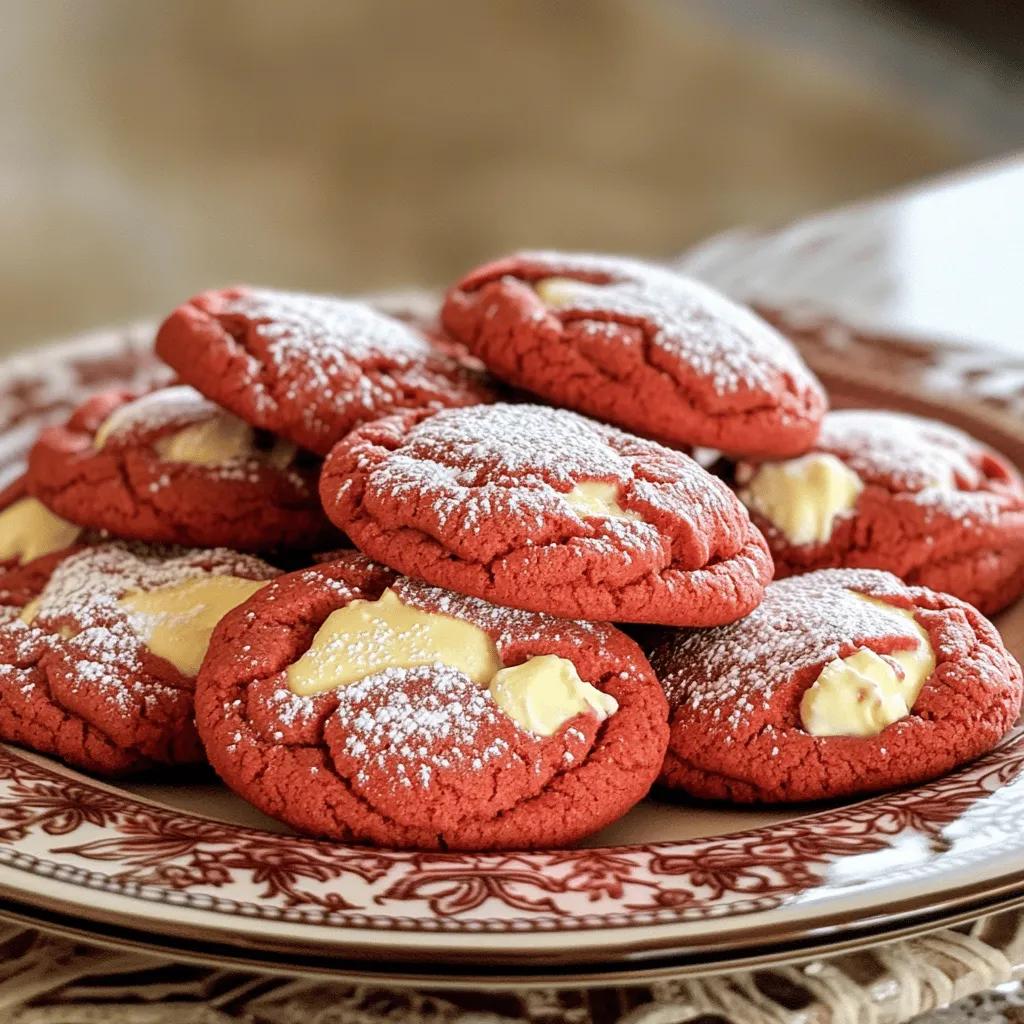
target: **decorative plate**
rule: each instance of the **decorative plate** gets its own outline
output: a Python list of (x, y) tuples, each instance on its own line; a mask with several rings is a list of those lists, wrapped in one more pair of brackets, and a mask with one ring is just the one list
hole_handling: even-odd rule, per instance
[[(977, 763), (929, 785), (862, 801), (796, 811), (746, 811), (652, 798), (577, 850), (482, 855), (394, 852), (315, 841), (288, 834), (205, 775), (178, 771), (115, 785), (98, 782), (52, 761), (6, 746), (0, 751), (0, 911), (81, 930), (247, 961), (353, 974), (429, 970), (436, 975), (474, 969), (496, 973), (605, 969), (614, 980), (646, 963), (711, 969), (814, 943), (846, 943), (873, 930), (922, 927), (1024, 896), (1024, 729)], [(11, 476), (40, 422), (61, 415), (90, 388), (160, 374), (147, 352), (151, 332), (143, 328), (94, 336), (6, 363), (0, 369), (0, 479)], [(1024, 455), (1024, 440), (998, 417), (918, 400), (913, 407), (978, 431), (1018, 463)], [(825, 375), (838, 403), (900, 402), (900, 396), (857, 378), (847, 396), (836, 367)], [(1024, 605), (998, 620), (1011, 648), (1024, 655)]]

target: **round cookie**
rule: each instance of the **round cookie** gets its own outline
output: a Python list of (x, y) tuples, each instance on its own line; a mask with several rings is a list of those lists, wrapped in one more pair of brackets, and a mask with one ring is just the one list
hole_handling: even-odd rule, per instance
[(265, 812), (310, 835), (403, 848), (436, 849), (517, 849), (567, 845), (617, 819), (645, 795), (660, 769), (667, 739), (665, 698), (638, 646), (609, 624), (575, 622), (503, 608), (400, 577), (354, 553), (339, 560), (281, 578), (218, 626), (197, 685), (197, 721), (211, 763), (230, 787)]
[(757, 457), (782, 457), (805, 452), (813, 443), (828, 402), (820, 385), (787, 339), (756, 315), (699, 282), (657, 266), (623, 258), (540, 252), (519, 254), (475, 269), (448, 292), (441, 317), (448, 332), (472, 351), (496, 376), (552, 402), (677, 446), (698, 445)]
[(78, 409), (66, 424), (44, 430), (29, 456), (28, 489), (51, 510), (82, 525), (126, 539), (253, 551), (280, 549), (310, 550), (338, 542), (340, 536), (323, 514), (317, 491), (320, 461), (289, 443), (261, 433), (212, 403), (189, 386), (173, 386), (138, 397), (116, 391), (95, 397)]
[(202, 393), (253, 426), (272, 432), (322, 456), (354, 426), (404, 408), (440, 408), (490, 402), (492, 395), (480, 374), (430, 344), (421, 332), (362, 303), (321, 296), (248, 288), (234, 288), (201, 293), (173, 312), (159, 329), (155, 346), (159, 356)]
[(127, 774), (159, 764), (184, 764), (205, 760), (194, 724), (193, 697), (195, 678), (215, 621), (278, 573), (259, 559), (221, 549), (201, 551), (130, 544), (103, 544), (44, 557), (46, 573), (32, 561), (7, 572), (0, 607), (0, 738), (60, 758), (77, 767), (104, 775)]
[(732, 621), (755, 608), (773, 571), (764, 541), (733, 494), (686, 455), (565, 411), (540, 406), (498, 404), (440, 412), (426, 419), (410, 412), (360, 427), (335, 448), (324, 465), (320, 492), (328, 515), (363, 552), (410, 576), (503, 605), (570, 618), (687, 625), (711, 625)]
[(990, 615), (1015, 599), (1024, 587), (1024, 482), (1001, 456), (963, 432), (939, 422), (891, 412), (856, 410), (829, 413), (813, 451), (802, 458), (779, 463), (739, 463), (735, 468), (735, 487), (768, 541), (775, 561), (777, 578), (824, 567), (862, 567), (889, 570), (908, 583), (952, 594)]
[(63, 557), (68, 549), (86, 539), (82, 528), (59, 517), (28, 493), (26, 476), (20, 476), (0, 492), (0, 606), (14, 602), (19, 594), (41, 589), (53, 566)]
[(1022, 704), (1021, 668), (1005, 649), (995, 628), (970, 605), (924, 588), (908, 586), (881, 570), (822, 570), (770, 584), (760, 607), (738, 623), (705, 631), (681, 631), (652, 651), (651, 662), (669, 700), (671, 737), (660, 782), (701, 797), (746, 802), (808, 801), (882, 790), (932, 779), (990, 750), (1015, 723)]

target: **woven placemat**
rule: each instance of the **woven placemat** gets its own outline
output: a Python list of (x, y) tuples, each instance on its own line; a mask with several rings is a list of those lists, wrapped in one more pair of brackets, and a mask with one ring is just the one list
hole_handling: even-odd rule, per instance
[(961, 929), (949, 929), (868, 950), (774, 969), (616, 989), (578, 990), (570, 987), (502, 993), (396, 990), (307, 979), (293, 979), (183, 965), (144, 954), (91, 947), (16, 926), (0, 927), (0, 1019), (19, 1024), (352, 1024), (501, 1024), (514, 1021), (536, 1024), (677, 1024), (718, 1021), (724, 1024), (901, 1024), (925, 1012), (948, 1006), (934, 1021), (995, 1020), (1014, 1012), (1024, 1020), (1024, 998), (1015, 979), (1024, 976), (1024, 910), (991, 916)]

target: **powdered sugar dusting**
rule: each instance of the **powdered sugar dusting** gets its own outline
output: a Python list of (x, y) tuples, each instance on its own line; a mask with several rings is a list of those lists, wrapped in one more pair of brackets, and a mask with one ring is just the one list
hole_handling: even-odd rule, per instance
[[(312, 431), (330, 431), (339, 418), (363, 417), (369, 412), (380, 413), (395, 405), (407, 404), (403, 398), (411, 391), (426, 395), (419, 404), (429, 405), (433, 394), (440, 406), (476, 401), (467, 372), (457, 361), (436, 350), (417, 330), (362, 303), (323, 296), (252, 288), (217, 299), (216, 314), (243, 316), (252, 323), (252, 331), (265, 343), (251, 367), (250, 387), (265, 410), (284, 402), (296, 405), (305, 426)], [(264, 365), (269, 365), (274, 372), (264, 379)]]
[(524, 643), (543, 641), (551, 643), (566, 642), (579, 643), (584, 633), (600, 655), (606, 642), (617, 635), (613, 627), (604, 623), (561, 619), (541, 613), (518, 610), (496, 605), (484, 600), (462, 595), (402, 576), (391, 587), (403, 603), (420, 610), (446, 615), (469, 622), (491, 635), (500, 651), (515, 642)]
[(309, 294), (262, 289), (247, 290), (225, 303), (224, 312), (242, 315), (255, 322), (255, 331), (270, 342), (268, 352), (279, 367), (292, 366), (312, 360), (320, 362), (325, 382), (329, 379), (331, 368), (340, 358), (362, 360), (385, 359), (394, 364), (404, 365), (432, 351), (424, 338), (401, 322), (377, 311), (365, 303)]
[(547, 252), (527, 252), (518, 254), (522, 260), (550, 265), (552, 276), (586, 275), (604, 280), (599, 284), (578, 283), (579, 294), (558, 309), (560, 314), (576, 318), (612, 316), (627, 323), (654, 325), (648, 342), (662, 353), (681, 381), (689, 382), (694, 372), (712, 383), (719, 394), (730, 394), (743, 390), (776, 392), (784, 375), (804, 389), (819, 387), (792, 345), (777, 331), (754, 314), (708, 286), (672, 271), (639, 261), (620, 258)]
[[(342, 689), (335, 714), (345, 731), (346, 752), (388, 773), (396, 787), (426, 789), (436, 769), (464, 768), (478, 770), (497, 761), (496, 767), (512, 759), (509, 741), (496, 736), (483, 746), (480, 735), (484, 727), (499, 724), (520, 732), (519, 727), (504, 715), (490, 695), (457, 670), (443, 664), (408, 670), (387, 669)], [(411, 682), (429, 683), (429, 689), (412, 696), (405, 687)], [(363, 786), (370, 780), (365, 768), (358, 771), (355, 781)]]
[(115, 608), (118, 618), (124, 615), (116, 602), (131, 591), (149, 592), (205, 575), (232, 575), (255, 580), (268, 580), (278, 575), (278, 571), (258, 558), (221, 548), (193, 549), (117, 542), (90, 547), (62, 561), (53, 572), (39, 598), (36, 617), (39, 623), (51, 618), (75, 623), (79, 628), (87, 628), (109, 618)]
[(776, 687), (789, 681), (795, 673), (838, 657), (846, 645), (858, 646), (891, 637), (905, 638), (911, 647), (920, 641), (912, 622), (856, 596), (855, 592), (879, 598), (901, 595), (906, 590), (895, 576), (876, 570), (837, 569), (823, 570), (770, 583), (761, 606), (745, 618), (733, 624), (712, 629), (680, 631), (652, 654), (651, 662), (673, 707), (684, 703), (716, 719), (722, 715), (725, 706), (731, 707), (729, 721), (738, 725), (755, 706), (766, 706)]
[(480, 483), (480, 477), (486, 473), (486, 482), (501, 485), (548, 483), (562, 484), (567, 492), (579, 480), (613, 478), (624, 482), (632, 476), (627, 462), (602, 438), (602, 433), (619, 433), (571, 412), (540, 406), (498, 404), (434, 417), (418, 427), (408, 447), (409, 456), (441, 454), (453, 447), (467, 464), (458, 474), (459, 481), (469, 486)]
[(290, 727), (303, 720), (313, 717), (316, 713), (316, 697), (298, 695), (285, 686), (281, 686), (274, 690), (267, 701), (279, 721), (283, 724)]
[[(544, 537), (553, 516), (579, 521), (579, 536), (604, 535), (618, 549), (635, 545), (637, 558), (661, 546), (660, 530), (642, 519), (589, 519), (587, 528), (564, 496), (579, 482), (595, 480), (619, 483), (619, 504), (628, 509), (639, 500), (698, 527), (710, 517), (729, 516), (738, 505), (732, 494), (686, 456), (640, 440), (567, 411), (547, 407), (498, 404), (441, 412), (415, 427), (402, 447), (369, 472), (366, 491), (402, 500), (410, 510), (427, 503), (439, 531), (451, 525), (460, 535), (485, 533), (497, 518), (515, 521), (527, 536)], [(672, 460), (672, 479), (644, 480), (645, 465), (655, 455)]]
[(940, 422), (900, 413), (870, 410), (847, 410), (828, 413), (824, 420), (817, 448), (834, 453), (863, 478), (870, 479), (884, 477), (895, 490), (916, 491), (932, 488), (975, 490), (984, 482), (985, 477), (978, 467), (979, 443), (963, 432)]
[[(940, 422), (900, 413), (868, 410), (852, 410), (828, 413), (816, 448), (837, 455), (864, 480), (897, 492), (913, 494), (916, 504), (932, 507), (961, 521), (991, 522), (995, 520), (1005, 502), (1006, 482), (999, 481), (1003, 494), (989, 492), (992, 482), (983, 469), (989, 453), (980, 443), (963, 432)], [(1024, 508), (1024, 493), (1017, 484), (1018, 504)]]
[[(189, 465), (191, 472), (224, 483), (259, 484), (272, 472), (303, 496), (310, 491), (312, 474), (296, 470), (293, 465), (297, 451), (295, 445), (266, 435), (264, 444), (257, 443), (257, 431), (189, 386), (181, 385), (153, 391), (116, 409), (101, 427), (97, 435), (97, 444), (104, 448), (113, 445), (150, 446), (161, 460)], [(162, 447), (163, 443), (192, 428), (202, 428), (206, 425), (214, 427), (210, 437), (192, 439), (192, 449), (198, 449), (201, 457), (184, 456), (180, 459)], [(160, 473), (148, 484), (149, 491), (154, 494), (175, 482), (169, 473)]]
[(44, 631), (58, 636), (64, 631), (63, 648), (73, 666), (74, 678), (127, 709), (131, 706), (126, 689), (133, 686), (149, 700), (155, 699), (155, 683), (151, 680), (145, 685), (127, 680), (144, 675), (140, 657), (146, 633), (151, 624), (145, 616), (131, 616), (117, 601), (133, 590), (147, 592), (205, 575), (232, 575), (257, 580), (270, 579), (278, 574), (274, 568), (256, 558), (222, 549), (203, 550), (116, 543), (87, 548), (58, 564), (37, 602), (32, 632)]
[(109, 418), (105, 426), (106, 437), (110, 439), (122, 439), (139, 432), (154, 436), (173, 430), (179, 430), (225, 414), (217, 405), (207, 399), (192, 387), (181, 385), (154, 391), (118, 408)]

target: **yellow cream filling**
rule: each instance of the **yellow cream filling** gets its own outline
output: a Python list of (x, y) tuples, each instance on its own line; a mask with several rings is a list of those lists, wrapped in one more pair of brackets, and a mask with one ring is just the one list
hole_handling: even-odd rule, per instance
[[(289, 442), (278, 440), (268, 452), (255, 448), (255, 431), (245, 422), (224, 410), (218, 409), (211, 415), (179, 431), (157, 439), (152, 446), (163, 460), (206, 466), (223, 464), (235, 460), (257, 460), (279, 468), (286, 468), (296, 455), (297, 447)], [(112, 435), (139, 416), (141, 407), (156, 401), (164, 393), (155, 392), (117, 410), (101, 425), (95, 436), (94, 447), (101, 450)]]
[(0, 513), (0, 560), (5, 561), (17, 558), (21, 564), (62, 549), (74, 543), (81, 533), (81, 528), (72, 524), (57, 516), (36, 499), (27, 497), (14, 502)]
[(863, 488), (860, 478), (840, 460), (831, 454), (818, 453), (783, 462), (763, 464), (740, 492), (740, 497), (746, 506), (768, 519), (792, 544), (799, 545), (824, 542), (830, 539), (836, 519), (852, 511)]
[(572, 508), (582, 517), (590, 517), (613, 518), (634, 521), (641, 520), (641, 516), (635, 512), (623, 509), (618, 503), (618, 488), (616, 484), (600, 481), (584, 481), (575, 485), (572, 490), (563, 496)]
[(159, 438), (153, 445), (154, 450), (165, 460), (200, 465), (214, 465), (249, 456), (253, 450), (253, 430), (240, 419), (224, 414), (189, 426), (176, 433)]
[(887, 614), (911, 621), (918, 636), (918, 643), (914, 648), (896, 651), (884, 657), (864, 647), (843, 659), (835, 659), (824, 666), (817, 679), (804, 694), (801, 703), (801, 720), (805, 730), (814, 736), (875, 736), (888, 726), (909, 714), (924, 684), (935, 669), (935, 655), (927, 633), (915, 620), (911, 610), (894, 607), (876, 599), (854, 594), (860, 599), (868, 601)]
[(588, 287), (587, 283), (564, 277), (551, 277), (537, 281), (533, 286), (535, 291), (546, 304), (553, 307), (570, 306), (579, 301), (583, 290)]
[(228, 575), (204, 575), (187, 579), (180, 583), (146, 592), (140, 591), (129, 592), (119, 599), (119, 604), (131, 617), (132, 627), (152, 653), (169, 661), (183, 674), (190, 677), (196, 676), (206, 654), (213, 630), (225, 615), (266, 585), (268, 581), (256, 581)]
[(487, 633), (467, 622), (441, 614), (427, 612), (405, 605), (392, 590), (386, 590), (378, 601), (357, 600), (333, 612), (319, 629), (309, 649), (301, 658), (287, 669), (288, 686), (297, 694), (308, 695), (341, 687), (390, 668), (412, 668), (441, 663), (458, 669), (479, 685), (484, 686), (501, 666), (496, 646)]
[(557, 732), (567, 721), (584, 712), (593, 712), (601, 722), (619, 709), (614, 698), (581, 679), (572, 661), (553, 655), (535, 656), (519, 665), (501, 670), (495, 674), (488, 688), (497, 705), (522, 727), (538, 735), (549, 736)]
[(615, 700), (580, 679), (572, 662), (553, 655), (535, 657), (513, 668), (503, 668), (496, 645), (487, 632), (472, 623), (440, 613), (429, 612), (406, 605), (393, 591), (387, 589), (378, 601), (354, 601), (330, 614), (318, 631), (309, 649), (285, 672), (289, 688), (302, 697), (342, 687), (391, 668), (406, 669), (440, 664), (457, 669), (479, 686), (488, 689), (498, 706), (521, 727), (539, 735), (550, 736), (574, 716), (589, 710), (603, 719), (618, 709)]

